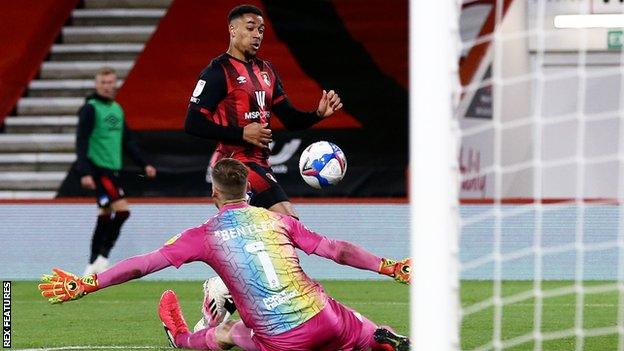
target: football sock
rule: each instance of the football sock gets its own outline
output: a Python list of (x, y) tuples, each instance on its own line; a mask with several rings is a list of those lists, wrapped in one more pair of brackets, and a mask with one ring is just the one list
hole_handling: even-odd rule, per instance
[[(207, 328), (202, 330), (206, 330), (205, 331), (203, 340), (207, 350), (219, 350), (221, 349), (218, 344), (217, 342), (216, 335), (216, 327), (212, 327), (214, 328)], [(200, 333), (201, 331), (197, 332)]]
[(106, 258), (108, 258), (112, 249), (116, 242), (120, 234), (120, 230), (124, 223), (130, 216), (130, 211), (116, 211), (111, 221), (108, 232), (103, 245), (100, 250), (100, 254)]
[(198, 331), (194, 333), (187, 332), (176, 335), (175, 340), (176, 345), (181, 348), (189, 349), (202, 350), (219, 350), (215, 340), (212, 346), (207, 341), (208, 336), (207, 334), (211, 329), (213, 330), (213, 334), (212, 338), (214, 339), (214, 328), (206, 328)]
[(96, 259), (105, 244), (106, 237), (109, 227), (111, 223), (111, 219), (110, 214), (102, 214), (97, 217), (97, 222), (94, 231), (92, 239), (91, 248), (91, 253), (89, 263), (92, 264)]
[(254, 343), (251, 338), (251, 330), (245, 326), (242, 321), (237, 321), (232, 327), (230, 331), (230, 336), (232, 340), (237, 346), (246, 351), (258, 350), (257, 346)]
[[(221, 350), (216, 339), (216, 327), (211, 328), (205, 328), (193, 333), (188, 332), (179, 334), (175, 337), (175, 342), (178, 347), (190, 349), (203, 350)], [(251, 330), (245, 326), (242, 321), (239, 321), (233, 325), (230, 331), (230, 336), (235, 345), (245, 351), (258, 351), (257, 347), (251, 339)]]

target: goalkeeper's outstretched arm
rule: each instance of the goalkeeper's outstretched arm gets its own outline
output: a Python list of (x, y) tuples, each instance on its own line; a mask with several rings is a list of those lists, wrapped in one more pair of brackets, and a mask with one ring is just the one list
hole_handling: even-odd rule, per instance
[(297, 220), (289, 217), (285, 219), (291, 226), (289, 233), (294, 244), (308, 254), (313, 254), (330, 259), (339, 264), (346, 265), (356, 268), (372, 271), (392, 277), (399, 282), (408, 284), (410, 282), (411, 266), (411, 259), (407, 258), (398, 262), (393, 260), (379, 257), (365, 249), (355, 244), (345, 241), (333, 240), (310, 230)]
[(158, 249), (149, 253), (128, 258), (119, 262), (107, 270), (98, 275), (98, 281), (100, 289), (113, 285), (121, 284), (130, 280), (137, 279), (149, 274), (159, 271), (172, 265)]
[(54, 303), (60, 303), (78, 299), (85, 295), (110, 286), (120, 284), (156, 272), (172, 265), (159, 250), (157, 250), (146, 254), (132, 257), (121, 261), (107, 270), (98, 275), (92, 274), (83, 277), (82, 278), (54, 267), (52, 275), (43, 275), (42, 282), (39, 287), (43, 296), (49, 298), (49, 302)]
[(389, 276), (401, 283), (409, 284), (410, 280), (411, 266), (411, 259), (407, 258), (401, 261), (396, 261), (385, 258), (381, 258), (375, 255), (363, 248), (355, 244), (345, 241), (333, 240), (323, 236), (321, 240), (313, 253), (319, 256), (330, 259), (337, 263), (350, 266), (356, 268), (368, 270)]

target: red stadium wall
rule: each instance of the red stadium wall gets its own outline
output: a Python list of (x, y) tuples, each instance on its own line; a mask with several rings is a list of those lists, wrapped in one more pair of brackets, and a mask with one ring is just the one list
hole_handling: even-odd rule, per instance
[(71, 12), (80, 0), (24, 0), (22, 1), (3, 1), (0, 7), (0, 75), (0, 124), (11, 111), (25, 90), (28, 84), (36, 75), (51, 46)]
[[(239, 1), (223, 0), (210, 1), (210, 6), (206, 6), (206, 0), (175, 0), (143, 51), (119, 92), (118, 100), (124, 107), (128, 124), (133, 128), (141, 130), (179, 130), (183, 129), (185, 115), (190, 95), (200, 72), (212, 59), (228, 49), (227, 14), (231, 8), (239, 4)], [(312, 110), (316, 108), (323, 87), (305, 74), (285, 44), (278, 40), (274, 32), (269, 17), (265, 16), (267, 29), (259, 56), (267, 59), (273, 63), (280, 73), (286, 91), (294, 105), (301, 109)], [(356, 128), (362, 126), (356, 119), (344, 112), (319, 124), (318, 128)], [(282, 129), (281, 125), (276, 118), (272, 124), (273, 129)], [(249, 2), (263, 8), (262, 3), (258, 1)]]
[[(333, 0), (333, 4), (353, 38), (362, 44), (378, 66), (387, 74), (393, 78), (407, 90), (408, 87), (408, 1), (366, 0), (364, 6), (355, 4), (351, 1)], [(380, 9), (383, 9), (383, 15), (380, 15)]]

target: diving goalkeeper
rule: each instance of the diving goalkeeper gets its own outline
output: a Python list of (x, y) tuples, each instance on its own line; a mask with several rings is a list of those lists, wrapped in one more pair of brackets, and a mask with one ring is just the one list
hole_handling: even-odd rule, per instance
[(173, 265), (178, 268), (186, 263), (201, 261), (211, 266), (223, 280), (240, 314), (241, 320), (226, 322), (190, 333), (174, 293), (169, 290), (164, 292), (160, 302), (158, 312), (174, 347), (205, 350), (227, 349), (236, 345), (246, 350), (409, 350), (409, 339), (392, 332), (388, 327), (379, 328), (374, 323), (328, 296), (321, 285), (308, 277), (301, 268), (295, 248), (332, 260), (338, 263), (387, 275), (402, 283), (409, 283), (411, 266), (409, 258), (398, 262), (379, 257), (352, 243), (330, 239), (308, 229), (292, 217), (249, 205), (245, 201), (248, 170), (240, 161), (227, 158), (216, 163), (213, 170), (213, 196), (219, 212), (202, 225), (188, 229), (169, 240), (162, 248), (147, 254), (126, 259), (100, 274), (78, 277), (58, 269), (53, 270), (53, 275), (44, 276), (39, 288), (51, 303), (60, 303), (81, 298), (85, 295), (107, 287), (141, 277)]

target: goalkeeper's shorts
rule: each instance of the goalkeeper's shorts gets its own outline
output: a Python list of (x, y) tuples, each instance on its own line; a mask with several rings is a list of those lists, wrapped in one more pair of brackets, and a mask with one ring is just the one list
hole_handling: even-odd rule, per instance
[(345, 351), (356, 350), (367, 350), (374, 344), (373, 335), (377, 326), (373, 323), (355, 311), (328, 297), (327, 303), (322, 311), (301, 325), (284, 333), (276, 335), (266, 335), (254, 334), (252, 338), (257, 346), (263, 351), (276, 351), (281, 350), (302, 351), (306, 350), (329, 351), (341, 350)]

